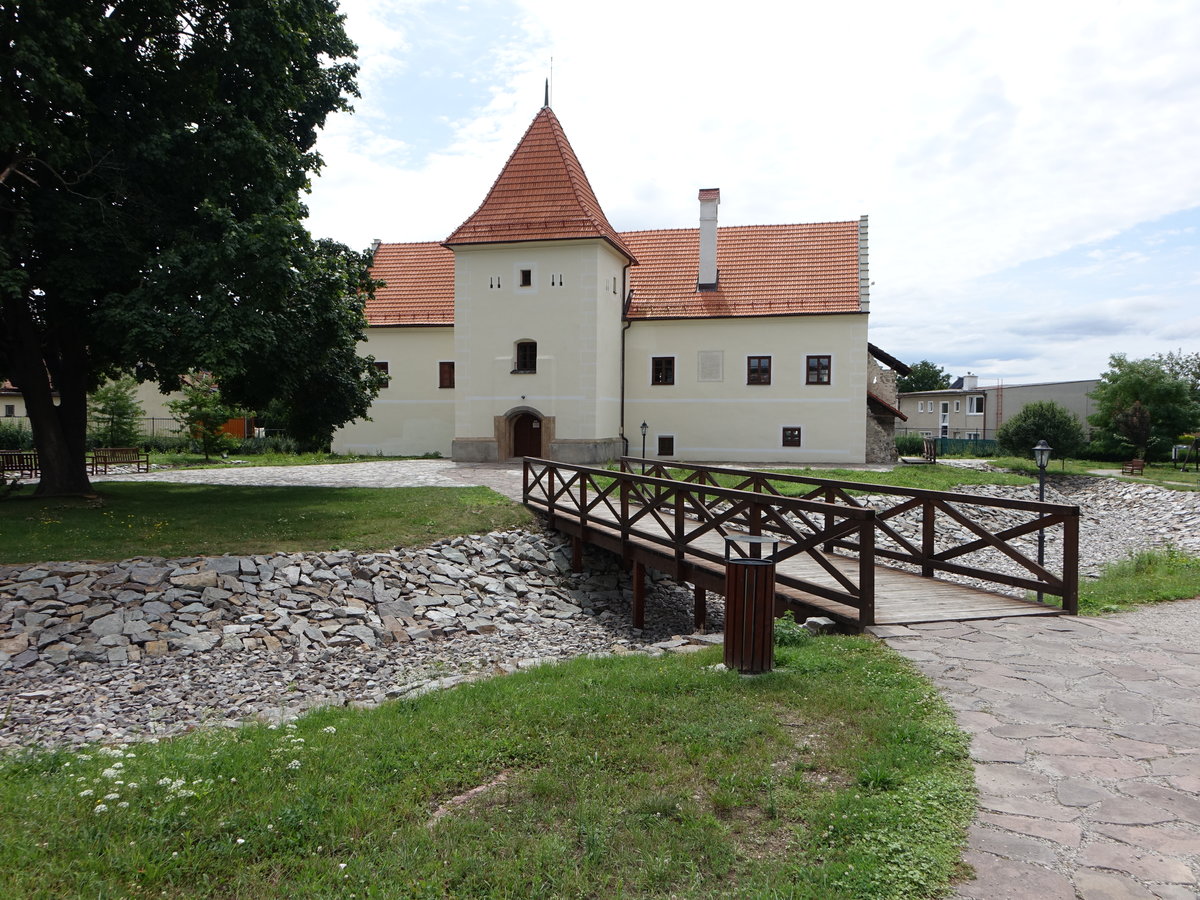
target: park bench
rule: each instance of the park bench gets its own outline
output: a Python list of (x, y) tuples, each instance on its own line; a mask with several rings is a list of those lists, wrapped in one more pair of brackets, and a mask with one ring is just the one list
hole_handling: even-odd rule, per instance
[(22, 451), (0, 450), (0, 473), (7, 474), (15, 474), (18, 478), (31, 479), (38, 477), (40, 470), (37, 451)]
[(107, 474), (109, 466), (130, 466), (139, 472), (150, 472), (149, 454), (137, 448), (97, 448), (92, 452), (91, 463), (91, 474)]
[(1142, 475), (1144, 472), (1145, 462), (1141, 459), (1134, 459), (1127, 462), (1122, 465), (1122, 474), (1135, 475)]

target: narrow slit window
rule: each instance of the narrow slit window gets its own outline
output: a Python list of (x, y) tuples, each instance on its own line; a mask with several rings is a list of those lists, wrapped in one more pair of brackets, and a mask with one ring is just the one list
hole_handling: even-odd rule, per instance
[(520, 286), (525, 287), (532, 287), (532, 269), (520, 269)]
[(454, 361), (441, 361), (439, 364), (439, 389), (455, 388), (455, 365)]

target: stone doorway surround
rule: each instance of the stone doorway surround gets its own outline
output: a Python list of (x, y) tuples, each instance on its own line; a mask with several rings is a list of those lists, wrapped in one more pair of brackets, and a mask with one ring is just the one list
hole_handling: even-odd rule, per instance
[(499, 460), (507, 460), (518, 456), (516, 436), (519, 421), (530, 421), (523, 417), (530, 417), (540, 425), (536, 430), (540, 432), (540, 456), (546, 456), (553, 445), (556, 429), (554, 416), (545, 416), (537, 409), (527, 406), (519, 406), (508, 410), (504, 415), (494, 417), (494, 428)]

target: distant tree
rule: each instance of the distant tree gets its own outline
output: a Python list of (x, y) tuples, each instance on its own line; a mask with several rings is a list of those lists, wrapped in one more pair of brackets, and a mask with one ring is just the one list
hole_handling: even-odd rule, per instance
[(1101, 444), (1111, 450), (1121, 449), (1143, 459), (1167, 456), (1178, 435), (1191, 431), (1200, 421), (1200, 406), (1187, 379), (1171, 373), (1159, 359), (1128, 360), (1123, 353), (1110, 356), (1110, 366), (1091, 395), (1097, 410), (1088, 418), (1098, 431)]
[(233, 438), (222, 430), (224, 425), (231, 419), (241, 415), (241, 411), (224, 400), (213, 376), (208, 373), (196, 373), (185, 378), (181, 386), (182, 398), (166, 403), (172, 413), (183, 428), (200, 446), (206, 460), (227, 449)]
[(89, 417), (95, 438), (103, 447), (129, 447), (136, 444), (140, 436), (141, 419), (145, 411), (136, 399), (137, 381), (131, 376), (126, 375), (112, 380), (93, 391), (89, 398)]
[(1195, 398), (1200, 399), (1200, 352), (1185, 353), (1180, 349), (1163, 354), (1157, 354), (1150, 358), (1160, 365), (1171, 376), (1188, 382)]
[(1063, 406), (1052, 401), (1041, 401), (1027, 404), (1014, 416), (998, 429), (996, 438), (1001, 450), (1007, 454), (1029, 458), (1033, 457), (1032, 448), (1043, 439), (1054, 449), (1054, 456), (1061, 458), (1077, 457), (1088, 443), (1084, 431), (1076, 416)]
[(950, 387), (951, 381), (950, 375), (941, 367), (927, 360), (923, 360), (911, 366), (910, 375), (899, 377), (897, 381), (897, 390), (901, 393), (946, 389)]

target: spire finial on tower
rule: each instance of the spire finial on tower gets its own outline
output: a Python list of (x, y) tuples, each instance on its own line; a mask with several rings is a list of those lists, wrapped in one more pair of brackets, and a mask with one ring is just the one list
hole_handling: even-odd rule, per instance
[(545, 87), (544, 108), (550, 106), (549, 83), (549, 77), (545, 81)]

